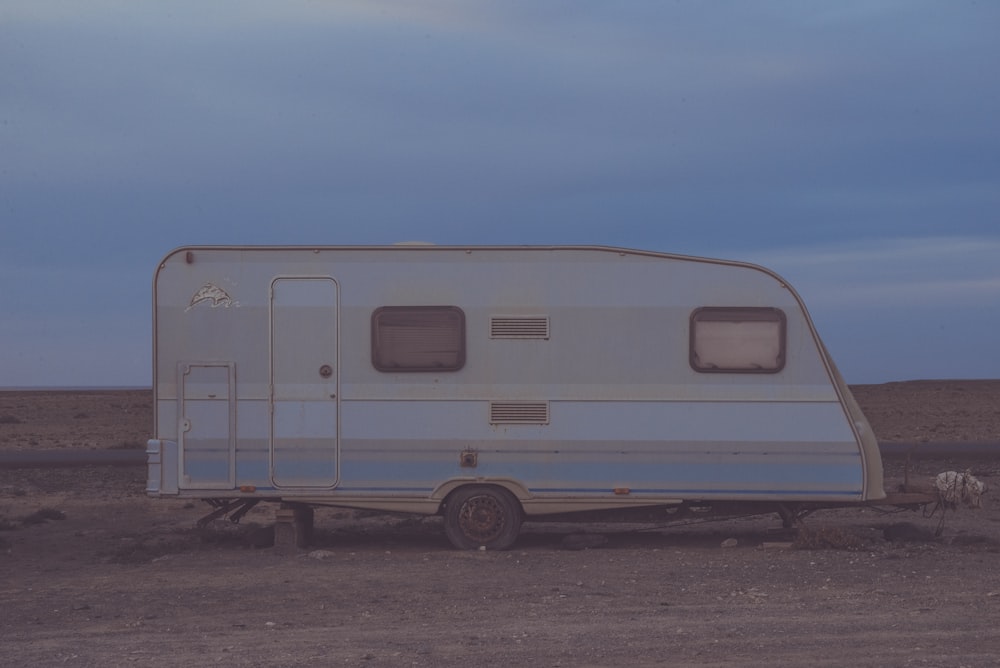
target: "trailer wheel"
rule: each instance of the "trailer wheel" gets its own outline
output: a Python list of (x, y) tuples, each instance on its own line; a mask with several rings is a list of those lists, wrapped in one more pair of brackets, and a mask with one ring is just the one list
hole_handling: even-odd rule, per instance
[(522, 520), (522, 510), (518, 501), (511, 493), (500, 487), (481, 485), (472, 485), (459, 488), (447, 498), (444, 523), (446, 535), (452, 544), (459, 549), (475, 549), (483, 547), (490, 550), (505, 550), (513, 545), (518, 535)]

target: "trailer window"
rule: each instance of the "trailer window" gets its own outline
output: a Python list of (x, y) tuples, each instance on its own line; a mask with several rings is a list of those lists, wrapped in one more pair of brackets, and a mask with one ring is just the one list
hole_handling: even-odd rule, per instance
[(690, 340), (690, 364), (695, 371), (707, 373), (778, 373), (785, 365), (786, 319), (781, 309), (744, 307), (703, 307), (695, 310), (691, 315)]
[(462, 368), (465, 362), (465, 318), (462, 310), (453, 306), (387, 306), (376, 309), (372, 316), (372, 363), (377, 370), (385, 372), (429, 372), (456, 371)]

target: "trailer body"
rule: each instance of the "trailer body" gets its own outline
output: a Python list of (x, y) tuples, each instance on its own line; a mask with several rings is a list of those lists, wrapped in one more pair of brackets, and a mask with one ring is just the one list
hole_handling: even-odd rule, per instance
[(379, 247), (186, 247), (167, 254), (155, 272), (153, 296), (155, 434), (148, 444), (148, 495), (220, 499), (263, 498), (287, 502), (435, 514), (472, 490), (496, 490), (525, 517), (693, 502), (866, 502), (884, 498), (881, 461), (875, 437), (819, 337), (803, 302), (787, 282), (769, 270), (746, 263), (606, 247), (454, 247), (404, 245)]

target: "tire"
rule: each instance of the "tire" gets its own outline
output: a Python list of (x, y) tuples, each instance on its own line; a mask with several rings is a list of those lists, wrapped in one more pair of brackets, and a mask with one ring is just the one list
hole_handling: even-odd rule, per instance
[(518, 501), (511, 493), (500, 487), (484, 485), (469, 485), (460, 488), (451, 493), (446, 502), (444, 527), (446, 535), (455, 548), (468, 550), (483, 548), (490, 550), (508, 550), (517, 539), (522, 521), (522, 510)]

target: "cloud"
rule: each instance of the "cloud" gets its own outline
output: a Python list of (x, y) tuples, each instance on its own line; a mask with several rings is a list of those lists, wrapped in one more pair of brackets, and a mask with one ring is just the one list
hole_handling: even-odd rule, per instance
[(944, 308), (986, 306), (991, 304), (1000, 310), (1000, 240), (994, 238), (929, 237), (889, 239), (815, 247), (792, 248), (750, 253), (753, 261), (773, 269), (787, 278), (805, 298), (811, 309), (897, 309), (905, 307), (931, 307)]
[[(574, 196), (586, 207), (597, 193), (642, 200), (665, 214), (687, 213), (724, 188), (739, 210), (757, 207), (762, 218), (790, 205), (810, 210), (817, 199), (834, 199), (843, 212), (874, 177), (906, 192), (919, 158), (898, 169), (896, 142), (954, 145), (955, 126), (936, 125), (928, 137), (925, 116), (910, 112), (914, 94), (929, 108), (960, 105), (968, 95), (937, 95), (940, 78), (927, 83), (922, 72), (888, 58), (873, 66), (864, 47), (845, 53), (837, 31), (857, 18), (770, 4), (761, 9), (645, 5), (613, 8), (575, 3), (491, 5), (459, 3), (251, 3), (236, 5), (103, 3), (96, 13), (80, 12), (67, 3), (33, 13), (15, 2), (14, 16), (25, 22), (21, 49), (11, 49), (22, 83), (15, 87), (7, 183), (27, 188), (55, 183), (101, 188), (282, 190), (301, 200), (320, 188), (360, 198), (380, 193), (417, 200), (449, 198), (553, 198), (555, 206)], [(901, 14), (909, 26), (915, 13), (895, 3), (862, 9), (866, 23), (859, 48), (881, 42)], [(905, 35), (886, 43), (908, 62), (922, 54)], [(941, 178), (940, 170), (925, 165), (923, 182)], [(962, 182), (961, 170), (949, 170), (949, 178)]]

